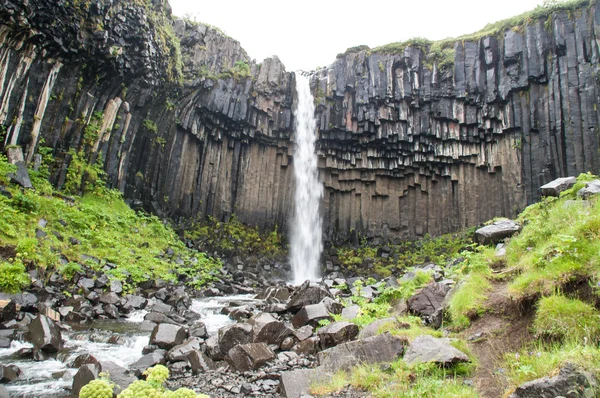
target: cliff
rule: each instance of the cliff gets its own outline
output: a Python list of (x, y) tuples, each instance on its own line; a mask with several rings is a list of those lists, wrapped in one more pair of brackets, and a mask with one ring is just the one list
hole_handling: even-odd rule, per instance
[[(210, 215), (222, 220), (235, 213), (241, 221), (262, 227), (286, 227), (292, 211), (293, 189), (293, 128), (294, 78), (275, 57), (258, 64), (250, 60), (238, 43), (210, 26), (172, 18), (167, 2), (88, 0), (34, 0), (27, 2), (7, 1), (0, 4), (0, 123), (5, 129), (4, 145), (22, 145), (30, 161), (41, 144), (51, 147), (57, 162), (52, 181), (61, 187), (74, 150), (82, 151), (90, 162), (100, 160), (112, 185), (122, 190), (127, 198), (159, 214), (183, 220)], [(320, 174), (326, 188), (323, 209), (327, 237), (345, 239), (353, 229), (364, 234), (406, 236), (435, 235), (474, 225), (495, 216), (511, 216), (538, 197), (538, 186), (557, 177), (599, 170), (598, 139), (598, 80), (600, 5), (582, 1), (577, 9), (559, 9), (545, 17), (531, 18), (509, 29), (444, 43), (440, 50), (434, 43), (388, 46), (378, 49), (357, 48), (339, 56), (330, 67), (313, 72), (310, 82), (318, 107)]]

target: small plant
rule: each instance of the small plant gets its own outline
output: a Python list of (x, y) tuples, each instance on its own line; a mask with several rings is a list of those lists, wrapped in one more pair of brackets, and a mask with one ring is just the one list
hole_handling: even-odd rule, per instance
[(148, 131), (156, 134), (158, 132), (158, 128), (156, 123), (154, 121), (147, 119), (145, 119), (142, 123), (143, 127), (147, 129)]
[(3, 292), (11, 294), (18, 293), (23, 289), (27, 287), (31, 282), (30, 278), (23, 263), (20, 259), (15, 259), (11, 261), (0, 261), (0, 292)]

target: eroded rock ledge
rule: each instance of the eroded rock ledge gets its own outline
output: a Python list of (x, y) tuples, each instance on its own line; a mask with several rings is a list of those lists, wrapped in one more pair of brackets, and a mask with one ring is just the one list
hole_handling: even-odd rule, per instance
[[(112, 185), (122, 190), (126, 197), (161, 215), (184, 219), (208, 216), (224, 219), (235, 213), (241, 221), (267, 228), (288, 226), (293, 196), (293, 128), (294, 78), (275, 57), (258, 64), (250, 59), (237, 42), (211, 27), (172, 18), (167, 2), (88, 0), (33, 0), (26, 2), (10, 0), (0, 4), (0, 124), (6, 129), (3, 145), (22, 145), (30, 161), (40, 145), (51, 146), (59, 164), (53, 171), (53, 182), (63, 185), (72, 150), (85, 149), (91, 162), (100, 157)], [(365, 234), (388, 234), (401, 237), (450, 232), (498, 216), (510, 216), (539, 197), (538, 187), (556, 177), (598, 170), (598, 46), (599, 6), (593, 3), (572, 12), (558, 11), (547, 20), (535, 20), (499, 35), (454, 43), (455, 62), (450, 68), (426, 61), (422, 49), (410, 46), (396, 54), (364, 49), (339, 56), (330, 67), (314, 72), (310, 81), (318, 104), (320, 172), (327, 190), (323, 204), (327, 237), (334, 239), (347, 238), (352, 230)]]

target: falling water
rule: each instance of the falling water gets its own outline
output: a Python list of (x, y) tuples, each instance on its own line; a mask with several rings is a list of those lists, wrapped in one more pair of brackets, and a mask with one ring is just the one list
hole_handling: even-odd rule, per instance
[(318, 179), (317, 164), (317, 156), (315, 152), (316, 127), (314, 99), (310, 91), (308, 79), (297, 72), (296, 77), (297, 107), (295, 114), (296, 126), (296, 147), (294, 157), (294, 167), (296, 184), (294, 217), (291, 232), (291, 262), (293, 270), (295, 284), (300, 284), (307, 280), (316, 280), (319, 275), (319, 262), (322, 250), (322, 223), (319, 212), (319, 205), (323, 192), (323, 188)]

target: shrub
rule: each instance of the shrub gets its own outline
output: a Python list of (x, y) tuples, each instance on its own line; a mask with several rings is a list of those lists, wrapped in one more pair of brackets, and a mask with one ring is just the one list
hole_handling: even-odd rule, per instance
[(17, 259), (11, 261), (0, 261), (0, 291), (11, 294), (18, 293), (23, 289), (27, 287), (31, 282), (30, 278), (26, 271), (25, 267), (21, 260)]
[(561, 295), (552, 295), (554, 296), (544, 297), (539, 301), (533, 326), (535, 331), (538, 335), (562, 341), (567, 340), (577, 342), (582, 342), (586, 338), (592, 341), (597, 341), (600, 337), (600, 313), (591, 306), (577, 299), (571, 299)]

